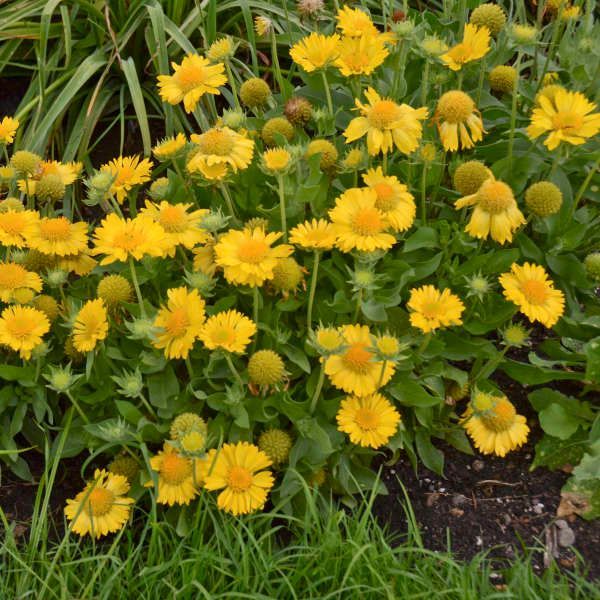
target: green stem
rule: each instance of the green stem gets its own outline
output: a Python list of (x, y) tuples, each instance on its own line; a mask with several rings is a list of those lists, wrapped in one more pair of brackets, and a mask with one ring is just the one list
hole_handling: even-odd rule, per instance
[(333, 120), (334, 116), (333, 105), (331, 94), (326, 73), (323, 69), (321, 73), (323, 83), (327, 102), (329, 116)]
[(230, 370), (241, 387), (244, 387), (244, 383), (239, 373), (235, 367), (231, 358), (231, 356), (229, 353), (225, 353), (225, 358)]
[(460, 90), (462, 90), (463, 77), (464, 75), (462, 68), (458, 73), (457, 89)]
[(382, 367), (380, 373), (377, 386), (377, 390), (379, 390), (382, 386), (383, 379), (384, 377), (387, 364), (388, 360), (384, 360), (382, 363)]
[(151, 405), (150, 405), (148, 401), (142, 393), (141, 392), (138, 394), (138, 398), (142, 401), (142, 403), (155, 420), (157, 420), (157, 416)]
[(481, 61), (479, 77), (478, 84), (476, 99), (476, 105), (479, 106), (481, 98), (482, 91), (484, 78), (487, 66), (487, 60), (484, 56)]
[(421, 343), (416, 352), (417, 356), (418, 356), (422, 355), (429, 345), (430, 342), (432, 338), (432, 332), (428, 332), (423, 339)]
[(322, 390), (325, 374), (324, 365), (322, 362), (320, 369), (319, 377), (317, 383), (310, 405), (310, 415), (314, 414), (318, 400), (320, 396)]
[(257, 333), (254, 340), (253, 345), (253, 350), (256, 349), (258, 338), (259, 314), (260, 296), (259, 287), (254, 285), (253, 290), (253, 319), (255, 324), (257, 328)]
[(562, 26), (562, 21), (563, 3), (561, 3), (559, 10), (555, 18), (551, 40), (550, 45), (547, 52), (546, 57), (542, 71), (538, 80), (534, 96), (536, 96), (540, 89), (545, 75), (548, 71), (549, 66), (554, 56), (554, 53), (557, 43)]
[(231, 67), (229, 59), (225, 60), (225, 65), (228, 77), (234, 100), (235, 108), (239, 111), (241, 108), (238, 96), (237, 85)]
[(574, 214), (580, 201), (588, 187), (594, 175), (598, 169), (600, 165), (600, 159), (599, 157), (590, 170), (588, 174), (577, 192), (575, 197), (573, 203), (571, 214)]
[(512, 171), (512, 166), (515, 132), (516, 120), (517, 104), (519, 93), (519, 85), (520, 65), (522, 57), (521, 51), (519, 52), (514, 66), (516, 71), (516, 79), (512, 97), (510, 123), (509, 136), (507, 169), (509, 173)]
[(421, 181), (421, 217), (422, 225), (427, 225), (427, 216), (426, 195), (426, 191), (427, 175), (428, 167), (427, 163), (424, 163), (422, 172)]
[(283, 239), (286, 244), (288, 240), (286, 213), (285, 193), (284, 186), (284, 181), (282, 175), (277, 175), (278, 185), (279, 202), (280, 206), (281, 226), (283, 234)]
[(425, 106), (427, 101), (428, 89), (430, 69), (430, 61), (426, 59), (422, 78), (421, 91), (421, 105)]
[(363, 289), (358, 290), (357, 299), (354, 315), (353, 318), (353, 323), (357, 324), (360, 313), (362, 302), (363, 293)]
[(507, 351), (508, 351), (511, 346), (507, 345), (493, 358), (489, 359), (487, 363), (483, 365), (483, 366), (473, 378), (474, 383), (475, 382), (482, 378), (487, 378), (495, 371), (497, 367), (504, 358)]
[(147, 315), (144, 304), (136, 272), (135, 264), (133, 258), (129, 257), (129, 264), (132, 280), (136, 294), (137, 299), (140, 307), (140, 311), (142, 318), (146, 319)]
[(228, 187), (226, 184), (220, 184), (219, 188), (221, 191), (227, 205), (228, 210), (231, 216), (235, 219), (237, 219), (237, 217), (232, 197)]
[(388, 159), (387, 152), (385, 152), (383, 153), (382, 162), (382, 170), (384, 175), (388, 174), (387, 173), (387, 167)]
[(176, 158), (172, 162), (173, 165), (177, 174), (181, 180), (187, 192), (190, 197), (190, 199), (195, 201), (195, 197), (192, 191), (186, 178), (185, 178)]
[(271, 54), (272, 62), (274, 69), (274, 73), (280, 93), (285, 101), (286, 100), (285, 89), (284, 83), (279, 62), (278, 56), (278, 52), (276, 39), (276, 35), (274, 29), (271, 32)]
[(90, 422), (88, 418), (82, 410), (78, 403), (70, 392), (67, 390), (65, 393), (68, 398), (82, 419), (86, 424), (90, 424)]
[(309, 331), (312, 331), (312, 318), (313, 304), (315, 295), (318, 273), (320, 257), (320, 252), (315, 249), (314, 254), (313, 265), (309, 295), (307, 313), (307, 327)]

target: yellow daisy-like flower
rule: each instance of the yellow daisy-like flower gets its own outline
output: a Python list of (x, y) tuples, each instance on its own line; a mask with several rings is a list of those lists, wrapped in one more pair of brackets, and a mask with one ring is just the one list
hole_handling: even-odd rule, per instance
[(175, 136), (166, 138), (163, 140), (152, 149), (153, 154), (159, 161), (163, 161), (177, 157), (185, 148), (187, 144), (186, 136), (182, 133), (179, 133)]
[(70, 272), (73, 272), (79, 276), (84, 276), (90, 273), (97, 265), (97, 261), (86, 251), (78, 254), (64, 256), (59, 259), (57, 264), (57, 268)]
[(0, 122), (0, 144), (6, 145), (11, 144), (14, 140), (15, 135), (17, 130), (19, 126), (19, 120), (12, 117), (4, 117)]
[(379, 448), (388, 442), (391, 437), (396, 433), (401, 418), (399, 413), (385, 397), (377, 392), (367, 396), (361, 397), (350, 396), (343, 400), (336, 417), (338, 425), (338, 430), (348, 434), (352, 443), (365, 447)]
[(310, 221), (306, 221), (298, 225), (291, 230), (289, 240), (292, 244), (306, 249), (315, 250), (331, 250), (336, 243), (337, 237), (333, 224), (324, 219), (313, 219)]
[(379, 34), (379, 32), (367, 13), (357, 8), (351, 8), (347, 5), (339, 9), (336, 15), (337, 28), (341, 30), (344, 36), (353, 37), (373, 37)]
[(373, 36), (347, 37), (342, 38), (339, 48), (339, 57), (335, 60), (334, 64), (340, 71), (343, 76), (347, 77), (359, 75), (369, 75), (386, 60), (389, 53), (385, 45), (387, 39), (382, 35), (377, 34)]
[(219, 95), (219, 86), (223, 86), (228, 82), (225, 73), (225, 67), (223, 63), (212, 64), (209, 60), (196, 54), (188, 54), (179, 65), (173, 62), (172, 66), (174, 71), (173, 75), (158, 75), (158, 85), (161, 98), (170, 104), (175, 105), (183, 101), (185, 110), (188, 114), (193, 111), (201, 97), (205, 94)]
[(166, 233), (166, 239), (171, 249), (168, 256), (174, 256), (176, 246), (181, 245), (190, 249), (209, 240), (210, 236), (208, 232), (201, 228), (201, 222), (209, 211), (205, 209), (201, 209), (189, 211), (194, 205), (189, 203), (172, 204), (166, 201), (156, 203), (146, 200), (146, 206), (140, 211), (140, 215), (148, 216), (155, 222), (159, 224)]
[(481, 58), (487, 54), (490, 49), (490, 33), (487, 27), (481, 27), (471, 24), (466, 24), (464, 29), (463, 40), (440, 57), (445, 64), (453, 71), (458, 71), (467, 63)]
[(206, 55), (210, 62), (214, 63), (218, 63), (232, 57), (235, 51), (236, 47), (231, 37), (227, 36), (213, 42), (208, 49)]
[(215, 261), (217, 265), (223, 268), (226, 280), (231, 283), (245, 285), (253, 287), (261, 286), (266, 280), (272, 280), (274, 276), (273, 271), (279, 259), (289, 256), (293, 251), (292, 247), (284, 243), (272, 248), (272, 244), (282, 236), (280, 232), (266, 233), (262, 227), (255, 227), (242, 230), (230, 230), (221, 237), (215, 247)]
[(573, 92), (562, 89), (556, 89), (553, 99), (543, 96), (538, 96), (539, 108), (534, 108), (531, 117), (531, 123), (526, 130), (531, 139), (535, 139), (544, 134), (549, 133), (543, 144), (550, 150), (554, 150), (563, 142), (575, 145), (585, 144), (586, 139), (593, 137), (600, 131), (600, 113), (593, 112), (597, 105), (588, 101), (584, 95), (578, 92)]
[(27, 271), (22, 265), (13, 263), (0, 263), (0, 300), (7, 303), (11, 302), (14, 296), (14, 292), (20, 289), (27, 288), (36, 292), (40, 292), (42, 288), (42, 281), (39, 274)]
[(274, 479), (272, 473), (266, 469), (273, 464), (266, 454), (257, 447), (247, 442), (239, 442), (235, 444), (224, 443), (220, 450), (210, 450), (205, 460), (210, 466), (204, 482), (204, 488), (211, 491), (222, 490), (217, 499), (217, 504), (220, 509), (235, 515), (247, 514), (263, 508), (266, 502), (269, 490), (274, 486)]
[(107, 337), (109, 328), (108, 324), (106, 308), (102, 299), (88, 300), (83, 306), (77, 315), (74, 322), (72, 335), (73, 345), (78, 352), (85, 353), (92, 351), (100, 341), (102, 341)]
[(407, 305), (410, 310), (410, 321), (413, 326), (421, 329), (425, 334), (438, 329), (462, 324), (461, 316), (464, 310), (464, 305), (461, 300), (447, 289), (441, 291), (430, 285), (425, 285), (419, 288), (413, 288), (410, 292), (410, 297)]
[(262, 155), (262, 161), (265, 168), (266, 169), (274, 173), (278, 173), (286, 170), (291, 161), (291, 154), (284, 148), (274, 148), (265, 151)]
[(337, 198), (335, 206), (329, 213), (337, 239), (336, 244), (338, 248), (344, 252), (355, 250), (366, 252), (391, 248), (396, 242), (396, 238), (387, 231), (391, 228), (391, 224), (386, 213), (377, 207), (377, 194), (374, 189), (362, 188), (350, 188)]
[(79, 162), (62, 163), (54, 160), (49, 161), (41, 161), (32, 177), (26, 180), (22, 179), (18, 181), (18, 187), (21, 192), (31, 195), (35, 195), (37, 188), (37, 184), (40, 179), (48, 175), (57, 175), (65, 186), (69, 185), (77, 180), (83, 168), (83, 164)]
[(53, 218), (46, 217), (35, 220), (34, 225), (26, 240), (27, 246), (44, 254), (56, 256), (64, 256), (79, 253), (85, 251), (88, 247), (88, 225), (84, 222), (73, 223), (63, 216)]
[(10, 306), (3, 310), (0, 316), (0, 344), (4, 344), (13, 350), (19, 352), (21, 358), (28, 360), (31, 356), (32, 350), (42, 342), (42, 337), (50, 330), (50, 323), (44, 312), (28, 306)]
[[(254, 141), (227, 127), (215, 127), (201, 134), (192, 134), (191, 140), (196, 146), (196, 152), (188, 162), (187, 167), (189, 172), (199, 171), (206, 176), (204, 169), (209, 172), (205, 167), (211, 168), (218, 167), (221, 174), (223, 166), (230, 166), (234, 171), (246, 169), (252, 161), (254, 150)], [(210, 179), (215, 177), (206, 177)]]
[(39, 218), (39, 213), (29, 210), (19, 211), (9, 210), (5, 212), (0, 212), (0, 243), (4, 246), (22, 248), (27, 246), (27, 241), (34, 233), (36, 229), (36, 224)]
[(89, 534), (97, 539), (122, 529), (129, 517), (131, 508), (135, 501), (126, 495), (130, 488), (130, 484), (125, 476), (111, 473), (103, 469), (96, 469), (94, 473), (94, 480), (88, 483), (83, 491), (77, 494), (74, 499), (68, 499), (64, 511), (67, 518), (71, 523), (71, 530), (81, 536)]
[(200, 173), (205, 180), (212, 182), (219, 182), (224, 180), (229, 173), (229, 166), (225, 163), (219, 163), (208, 165), (205, 158), (203, 157), (192, 163), (190, 169), (190, 162), (185, 166), (189, 173)]
[[(150, 459), (150, 465), (153, 471), (158, 472), (158, 492), (157, 503), (171, 505), (187, 505), (198, 493), (199, 479), (196, 475), (194, 461), (178, 453), (171, 444), (165, 443), (162, 451)], [(148, 482), (147, 486), (152, 486), (152, 482)]]
[(199, 271), (211, 277), (213, 277), (216, 271), (217, 266), (215, 260), (214, 246), (216, 242), (211, 236), (205, 245), (194, 248), (193, 251), (194, 256), (193, 263), (193, 271)]
[(416, 212), (416, 207), (413, 196), (408, 190), (407, 186), (403, 184), (394, 176), (385, 176), (381, 167), (368, 170), (362, 177), (365, 184), (376, 193), (377, 197), (375, 205), (378, 210), (382, 211), (387, 218), (393, 230), (400, 232), (405, 231), (413, 224)]
[(395, 368), (394, 363), (378, 361), (373, 350), (369, 326), (347, 325), (342, 327), (341, 331), (344, 343), (341, 353), (331, 355), (325, 360), (324, 369), (331, 382), (336, 388), (341, 389), (347, 393), (362, 397), (371, 395), (381, 386), (386, 385), (394, 374)]
[(207, 319), (199, 335), (200, 339), (208, 350), (223, 350), (233, 353), (243, 353), (250, 342), (252, 336), (256, 333), (257, 329), (256, 324), (250, 319), (241, 313), (235, 310), (230, 310), (215, 314)]
[(422, 121), (427, 118), (428, 112), (426, 107), (415, 109), (405, 104), (398, 104), (387, 98), (382, 99), (374, 89), (369, 87), (365, 93), (368, 104), (364, 104), (357, 99), (355, 101), (356, 106), (362, 115), (351, 120), (344, 134), (348, 144), (366, 135), (369, 155), (375, 155), (381, 152), (386, 153), (391, 151), (394, 146), (403, 153), (408, 154), (417, 148), (422, 135)]
[(111, 174), (115, 178), (109, 192), (116, 196), (118, 203), (122, 204), (130, 190), (135, 186), (149, 181), (152, 168), (152, 163), (147, 159), (140, 160), (138, 156), (121, 156), (101, 166), (100, 170)]
[(165, 355), (168, 359), (179, 358), (186, 359), (195, 342), (200, 336), (205, 319), (205, 303), (196, 289), (190, 291), (185, 287), (168, 289), (167, 294), (168, 298), (167, 305), (162, 307), (158, 312), (153, 326), (160, 330), (153, 343), (154, 348), (164, 349)]
[(172, 246), (164, 229), (157, 223), (147, 216), (138, 216), (133, 219), (123, 219), (112, 212), (104, 218), (101, 224), (94, 232), (94, 244), (93, 255), (105, 255), (99, 264), (103, 265), (110, 264), (117, 261), (126, 262), (130, 257), (136, 260), (140, 260), (146, 255), (156, 257), (163, 257), (171, 251)]
[(324, 69), (331, 65), (339, 56), (340, 52), (340, 39), (339, 35), (335, 34), (328, 36), (313, 32), (292, 46), (290, 50), (290, 55), (293, 61), (299, 65), (307, 72), (311, 72)]
[(256, 32), (259, 36), (263, 37), (269, 34), (273, 29), (273, 24), (272, 20), (267, 17), (259, 15), (255, 17), (254, 22), (254, 28)]
[(474, 148), (474, 143), (482, 140), (485, 132), (481, 115), (472, 99), (465, 93), (459, 90), (452, 90), (442, 95), (438, 102), (434, 117), (443, 146), (445, 150), (454, 151), (459, 150), (459, 142), (462, 149)]
[(526, 262), (521, 267), (513, 262), (510, 272), (500, 275), (499, 281), (503, 288), (503, 293), (506, 299), (517, 305), (520, 311), (528, 317), (530, 321), (538, 321), (547, 327), (552, 327), (564, 313), (565, 300), (564, 295), (560, 290), (555, 289), (545, 270), (542, 266)]
[(462, 425), (474, 442), (476, 447), (484, 454), (493, 454), (503, 457), (509, 452), (521, 446), (527, 441), (529, 430), (524, 416), (517, 414), (515, 407), (505, 396), (494, 396), (477, 390), (474, 398), (466, 410), (461, 420)]
[(527, 222), (518, 206), (511, 189), (507, 184), (497, 180), (492, 176), (483, 183), (475, 194), (463, 197), (455, 202), (455, 208), (459, 209), (469, 206), (475, 206), (473, 213), (469, 222), (465, 229), (472, 236), (481, 239), (486, 239), (490, 234), (493, 239), (501, 244), (512, 241), (514, 231)]

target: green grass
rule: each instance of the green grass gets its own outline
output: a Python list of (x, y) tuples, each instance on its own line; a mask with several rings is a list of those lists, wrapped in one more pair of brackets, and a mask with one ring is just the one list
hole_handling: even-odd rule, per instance
[[(121, 599), (250, 598), (254, 599), (331, 598), (425, 598), (430, 597), (464, 600), (486, 598), (549, 599), (599, 598), (598, 588), (580, 576), (561, 574), (554, 566), (539, 577), (534, 574), (531, 564), (533, 552), (499, 571), (504, 579), (491, 578), (492, 566), (483, 554), (468, 563), (460, 563), (447, 554), (425, 550), (411, 511), (407, 510), (409, 529), (405, 537), (396, 545), (372, 516), (368, 499), (362, 504), (364, 508), (351, 514), (336, 509), (334, 505), (318, 510), (315, 498), (307, 491), (307, 511), (302, 519), (262, 514), (236, 519), (219, 512), (210, 497), (202, 496), (186, 513), (186, 519), (169, 520), (177, 513), (155, 516), (154, 508), (147, 516), (137, 509), (137, 527), (128, 527), (115, 537), (99, 543), (69, 534), (56, 540), (44, 501), (48, 494), (38, 493), (38, 515), (26, 540), (14, 538), (11, 527), (6, 531), (0, 547), (0, 599)], [(1, 510), (0, 517), (6, 529), (8, 524)], [(495, 587), (502, 580), (507, 587)]]

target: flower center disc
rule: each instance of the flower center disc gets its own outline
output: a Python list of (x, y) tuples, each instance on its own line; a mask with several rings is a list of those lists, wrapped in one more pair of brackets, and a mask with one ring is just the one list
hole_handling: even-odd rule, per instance
[(536, 280), (530, 280), (522, 283), (522, 290), (528, 301), (532, 304), (543, 304), (547, 297), (547, 288), (545, 282)]
[(260, 263), (267, 255), (269, 247), (263, 240), (250, 239), (243, 242), (240, 246), (238, 252), (239, 259), (244, 262), (255, 264)]
[(13, 289), (21, 287), (24, 287), (26, 274), (26, 270), (22, 266), (15, 264), (5, 264), (0, 266), (0, 287), (3, 288)]
[(230, 469), (227, 480), (228, 486), (235, 492), (243, 492), (249, 490), (252, 484), (252, 474), (245, 468), (238, 466), (234, 466)]
[(160, 225), (169, 233), (178, 233), (183, 232), (186, 228), (185, 210), (179, 206), (169, 206), (162, 209), (160, 213), (159, 220)]
[(581, 116), (575, 113), (571, 112), (559, 112), (553, 116), (552, 120), (553, 128), (558, 130), (561, 129), (569, 131), (577, 130), (583, 126), (583, 120)]
[(164, 454), (160, 470), (160, 474), (166, 483), (173, 485), (179, 485), (189, 477), (192, 473), (192, 465), (191, 461), (174, 453)]
[(487, 428), (495, 432), (500, 432), (508, 430), (513, 423), (516, 415), (516, 411), (513, 405), (509, 402), (501, 398), (496, 404), (494, 408), (481, 415), (480, 418)]
[(420, 311), (426, 318), (430, 319), (440, 317), (440, 304), (436, 301), (425, 302)]
[(26, 316), (15, 316), (14, 318), (6, 320), (6, 327), (13, 337), (20, 339), (24, 339), (28, 337), (31, 333), (33, 329), (32, 323), (30, 321)]
[(212, 129), (201, 135), (198, 145), (202, 154), (209, 155), (226, 156), (230, 155), (235, 145), (235, 143), (230, 134), (226, 131), (219, 129)]
[(383, 227), (381, 217), (379, 211), (375, 208), (366, 208), (358, 211), (354, 216), (352, 224), (355, 233), (364, 236), (379, 234)]
[(457, 123), (466, 121), (469, 116), (474, 112), (475, 105), (472, 99), (466, 93), (456, 90), (445, 93), (440, 99), (438, 105), (438, 110), (442, 119), (450, 123)]
[(172, 311), (169, 316), (168, 320), (165, 325), (165, 328), (171, 336), (178, 336), (184, 334), (189, 324), (189, 317), (185, 308), (179, 308)]
[(509, 208), (513, 200), (512, 192), (507, 184), (497, 181), (485, 181), (482, 185), (478, 193), (479, 201), (479, 206), (485, 211), (491, 214), (498, 214), (503, 212)]
[(174, 76), (178, 86), (185, 92), (189, 92), (199, 85), (203, 83), (204, 78), (204, 70), (198, 66), (182, 65), (177, 71)]
[(97, 487), (91, 491), (88, 497), (88, 511), (91, 516), (96, 517), (100, 517), (108, 513), (112, 508), (114, 500), (114, 494), (105, 488)]
[(373, 411), (367, 408), (361, 408), (356, 411), (355, 419), (356, 423), (362, 430), (369, 431), (376, 429), (378, 425), (379, 421), (377, 414)]
[(373, 105), (368, 114), (368, 121), (372, 127), (380, 129), (385, 129), (390, 127), (393, 123), (399, 119), (398, 105), (394, 102), (390, 100), (380, 100)]
[(14, 235), (22, 232), (25, 226), (25, 219), (18, 213), (9, 213), (5, 215), (0, 215), (0, 226), (6, 233)]
[(67, 240), (70, 235), (70, 222), (64, 217), (57, 217), (59, 218), (50, 219), (45, 221), (41, 221), (39, 225), (42, 236), (46, 239), (52, 241), (56, 241)]
[(343, 357), (343, 361), (346, 367), (357, 373), (363, 374), (367, 372), (371, 362), (372, 355), (364, 343), (357, 343), (350, 346)]
[(376, 207), (380, 210), (386, 212), (393, 209), (395, 206), (394, 192), (393, 187), (386, 183), (382, 182), (374, 185), (373, 188), (377, 194)]

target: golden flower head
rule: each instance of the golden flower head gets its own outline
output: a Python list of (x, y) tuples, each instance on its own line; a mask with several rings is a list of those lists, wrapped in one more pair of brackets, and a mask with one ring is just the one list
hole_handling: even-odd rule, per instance
[(250, 342), (252, 336), (256, 333), (257, 329), (256, 324), (251, 320), (240, 312), (233, 310), (218, 313), (208, 318), (200, 334), (200, 339), (208, 350), (222, 350), (233, 353), (243, 353)]
[(262, 165), (265, 170), (273, 174), (277, 174), (287, 171), (292, 159), (290, 152), (284, 148), (274, 148), (266, 151), (262, 154)]
[(453, 178), (453, 188), (463, 196), (467, 196), (476, 193), (484, 182), (488, 179), (493, 177), (492, 172), (480, 161), (472, 160), (460, 164), (455, 171)]
[(295, 245), (310, 250), (331, 250), (335, 244), (337, 237), (332, 224), (328, 221), (324, 219), (312, 219), (311, 221), (307, 221), (298, 225), (290, 231), (290, 242)]
[(0, 145), (7, 145), (13, 143), (16, 132), (19, 126), (19, 120), (12, 117), (5, 116), (0, 121)]
[[(178, 452), (171, 443), (165, 442), (162, 451), (150, 459), (150, 465), (153, 471), (157, 473), (158, 489), (157, 503), (169, 505), (188, 505), (198, 493), (201, 481), (196, 472), (195, 459), (189, 458)], [(150, 481), (147, 485), (152, 486), (154, 482)]]
[(461, 300), (448, 289), (441, 291), (430, 285), (426, 285), (411, 289), (410, 296), (407, 306), (410, 311), (410, 323), (425, 333), (429, 333), (438, 329), (462, 324), (461, 316), (464, 310), (464, 306)]
[(534, 215), (544, 218), (550, 216), (559, 212), (563, 202), (563, 196), (561, 191), (554, 183), (547, 181), (541, 181), (531, 185), (526, 191), (525, 196), (525, 201), (528, 208)]
[(502, 274), (499, 278), (505, 298), (518, 306), (520, 311), (533, 322), (537, 321), (548, 327), (552, 327), (564, 313), (565, 298), (563, 293), (555, 288), (553, 283), (542, 266), (526, 262), (521, 266), (513, 263), (510, 272)]
[(518, 24), (513, 24), (510, 30), (510, 34), (513, 39), (516, 43), (525, 45), (533, 43), (536, 39), (538, 34), (538, 30), (533, 26)]
[(444, 41), (439, 38), (435, 36), (426, 36), (421, 43), (421, 47), (426, 54), (433, 57), (438, 57), (448, 51), (448, 45)]
[(206, 421), (197, 414), (189, 412), (179, 414), (172, 420), (169, 432), (171, 440), (177, 441), (182, 439), (186, 435), (193, 432), (198, 432), (206, 436), (208, 431)]
[(290, 55), (293, 61), (303, 68), (307, 72), (311, 72), (324, 69), (331, 65), (339, 57), (340, 51), (340, 39), (339, 35), (335, 34), (328, 36), (313, 32), (293, 45), (290, 51)]
[(286, 142), (291, 142), (295, 134), (295, 130), (292, 124), (284, 117), (274, 117), (266, 121), (261, 131), (261, 135), (262, 139), (267, 146), (277, 146), (281, 141)]
[(110, 190), (110, 194), (116, 195), (117, 200), (121, 205), (132, 188), (150, 180), (152, 168), (152, 163), (147, 159), (140, 160), (138, 156), (121, 156), (101, 166), (100, 171), (111, 174), (113, 178), (113, 182)]
[(280, 429), (270, 429), (261, 433), (258, 442), (259, 449), (264, 452), (276, 467), (287, 461), (292, 445), (292, 439), (289, 433)]
[(225, 68), (223, 63), (212, 64), (209, 60), (196, 54), (188, 54), (180, 64), (172, 63), (174, 75), (158, 75), (158, 81), (159, 93), (164, 102), (175, 105), (183, 101), (185, 110), (188, 114), (193, 111), (201, 97), (206, 94), (219, 95), (219, 88), (227, 83), (227, 78), (224, 72)]
[(473, 10), (470, 17), (470, 23), (479, 27), (486, 27), (492, 36), (496, 37), (504, 27), (506, 23), (506, 14), (501, 6), (491, 3), (486, 3), (480, 5)]
[(379, 33), (368, 13), (358, 8), (352, 8), (346, 5), (339, 9), (336, 15), (337, 24), (337, 28), (341, 30), (344, 36), (351, 37), (376, 37)]
[(83, 222), (73, 223), (63, 216), (53, 218), (47, 217), (34, 220), (34, 226), (27, 237), (26, 242), (29, 248), (36, 250), (45, 254), (56, 256), (63, 256), (77, 254), (88, 249), (88, 237), (87, 233), (88, 227), (87, 223)]
[(441, 56), (442, 61), (453, 71), (458, 71), (467, 63), (481, 58), (487, 54), (490, 49), (490, 30), (486, 27), (479, 27), (473, 24), (466, 24), (464, 30), (463, 40)]
[(274, 351), (266, 349), (267, 350), (260, 350), (252, 354), (249, 359), (247, 368), (249, 377), (251, 383), (261, 386), (266, 386), (275, 385), (281, 382), (285, 375), (285, 365), (280, 355)]
[(78, 352), (85, 353), (94, 350), (98, 343), (102, 341), (107, 337), (109, 328), (106, 308), (102, 299), (95, 299), (86, 302), (76, 316), (73, 326), (73, 345)]
[(342, 162), (342, 166), (347, 170), (354, 171), (358, 170), (363, 167), (366, 162), (368, 157), (363, 148), (351, 148), (346, 154)]
[(179, 133), (175, 136), (169, 137), (164, 139), (153, 148), (153, 155), (160, 161), (173, 160), (182, 156), (185, 150), (187, 143), (187, 139), (183, 133)]
[(225, 61), (233, 57), (235, 53), (237, 45), (230, 36), (224, 36), (211, 44), (206, 53), (206, 56), (210, 62), (217, 63)]
[(489, 74), (489, 79), (490, 87), (493, 91), (501, 93), (510, 94), (514, 91), (517, 80), (517, 71), (514, 67), (506, 65), (498, 65), (491, 70)]
[(334, 144), (328, 140), (322, 139), (313, 139), (308, 145), (304, 155), (307, 159), (316, 155), (320, 155), (319, 165), (321, 170), (325, 172), (333, 172), (336, 166), (339, 155), (338, 151)]
[(290, 293), (294, 293), (303, 280), (304, 271), (293, 257), (286, 257), (279, 260), (273, 270), (274, 276), (271, 285), (275, 291), (282, 292), (285, 297)]
[[(196, 145), (195, 151), (187, 164), (188, 172), (200, 171), (205, 177), (210, 169), (228, 167), (234, 171), (247, 169), (252, 160), (254, 149), (254, 142), (247, 137), (227, 127), (215, 127), (201, 134), (192, 134), (191, 139), (192, 143)], [(203, 167), (209, 169), (204, 172)]]
[(40, 310), (27, 306), (9, 306), (3, 310), (0, 316), (0, 344), (6, 345), (13, 350), (19, 352), (20, 357), (26, 360), (30, 359), (32, 352), (38, 345), (42, 343), (42, 336), (48, 332), (50, 328), (50, 323), (45, 313)]
[(345, 77), (367, 75), (371, 75), (376, 68), (383, 64), (389, 53), (386, 44), (387, 38), (382, 35), (378, 34), (373, 37), (362, 36), (358, 37), (344, 36), (339, 45), (339, 55), (333, 64), (339, 69), (341, 74)]
[(7, 262), (0, 262), (0, 301), (8, 303), (15, 299), (15, 294), (18, 290), (27, 289), (31, 290), (35, 292), (40, 292), (42, 288), (42, 280), (38, 274), (27, 270), (26, 268), (19, 264)]
[(335, 327), (327, 327), (320, 325), (315, 332), (310, 332), (309, 336), (312, 345), (321, 355), (326, 357), (332, 354), (340, 353), (339, 352), (345, 344), (344, 338), (340, 330)]
[(297, 126), (305, 126), (310, 120), (313, 113), (313, 107), (310, 101), (303, 97), (297, 96), (293, 96), (286, 101), (284, 108), (284, 112), (285, 116), (292, 125)]
[(508, 346), (515, 347), (522, 347), (529, 344), (529, 339), (530, 331), (526, 329), (521, 325), (516, 323), (511, 323), (502, 331), (503, 343)]
[(10, 164), (14, 169), (18, 175), (28, 175), (30, 176), (37, 172), (42, 159), (39, 155), (25, 150), (19, 150), (14, 152), (10, 160)]
[(133, 297), (133, 290), (131, 285), (127, 279), (121, 275), (115, 274), (111, 274), (103, 277), (98, 284), (97, 291), (97, 296), (103, 300), (107, 307), (111, 308), (115, 308), (124, 303), (130, 302)]
[(272, 20), (264, 16), (260, 15), (255, 17), (254, 22), (254, 27), (257, 34), (262, 37), (269, 35), (273, 30), (273, 24)]
[(247, 79), (241, 86), (239, 92), (240, 99), (244, 105), (250, 108), (255, 108), (264, 106), (268, 102), (272, 95), (271, 90), (267, 82), (263, 79), (258, 77)]
[(451, 90), (441, 96), (438, 102), (434, 117), (442, 143), (445, 149), (451, 151), (456, 151), (460, 148), (465, 149), (474, 147), (475, 142), (482, 141), (484, 131), (483, 122), (474, 102), (469, 95), (459, 90)]

